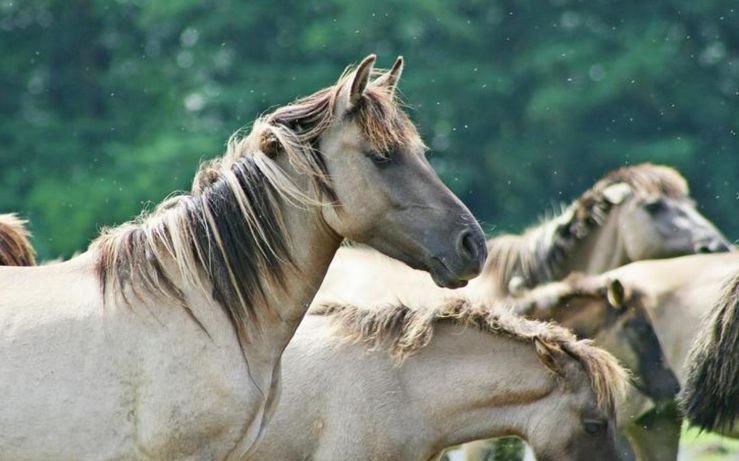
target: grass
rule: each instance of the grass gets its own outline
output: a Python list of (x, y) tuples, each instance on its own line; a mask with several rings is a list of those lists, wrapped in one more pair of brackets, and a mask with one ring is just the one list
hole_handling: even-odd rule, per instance
[(739, 440), (719, 436), (714, 434), (701, 432), (696, 429), (689, 429), (685, 425), (681, 439), (679, 461), (739, 461)]

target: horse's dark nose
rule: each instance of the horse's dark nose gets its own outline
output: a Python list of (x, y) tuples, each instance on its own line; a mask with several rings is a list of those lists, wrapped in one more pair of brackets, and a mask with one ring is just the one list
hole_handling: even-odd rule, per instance
[(695, 253), (716, 253), (727, 252), (733, 250), (729, 243), (718, 239), (712, 239), (699, 242), (695, 245)]
[(487, 249), (484, 238), (481, 234), (470, 229), (465, 229), (457, 236), (456, 245), (458, 256), (465, 266), (470, 267), (466, 277), (471, 278), (478, 275), (487, 257)]

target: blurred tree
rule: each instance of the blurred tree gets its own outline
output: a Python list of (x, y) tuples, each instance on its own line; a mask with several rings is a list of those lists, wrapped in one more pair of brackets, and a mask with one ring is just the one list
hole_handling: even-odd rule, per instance
[(0, 0), (0, 210), (16, 210), (30, 217), (41, 257), (66, 256), (83, 248), (101, 226), (128, 220), (151, 202), (157, 202), (173, 190), (187, 189), (199, 159), (219, 154), (228, 135), (254, 119), (261, 112), (332, 83), (345, 65), (375, 51), (386, 66), (400, 53), (409, 61), (401, 88), (432, 150), (430, 157), (448, 184), (467, 202), (490, 230), (520, 230), (549, 208), (575, 197), (605, 172), (620, 165), (648, 160), (675, 165), (688, 177), (698, 202), (731, 238), (739, 237), (738, 203), (739, 33), (735, 3), (729, 0), (644, 2), (503, 0), (484, 1), (398, 0), (384, 2), (291, 0), (278, 3), (201, 0), (172, 0), (165, 2), (90, 0)]

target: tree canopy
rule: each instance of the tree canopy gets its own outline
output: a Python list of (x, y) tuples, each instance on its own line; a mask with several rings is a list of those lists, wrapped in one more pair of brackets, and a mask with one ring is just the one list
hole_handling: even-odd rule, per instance
[(399, 54), (408, 62), (400, 88), (431, 150), (430, 157), (443, 178), (483, 222), (487, 231), (518, 231), (560, 203), (570, 201), (611, 168), (646, 161), (669, 164), (682, 171), (702, 209), (732, 239), (739, 237), (739, 140), (739, 13), (731, 0), (636, 2), (553, 0), (416, 0), (377, 2), (326, 0), (247, 2), (232, 0), (173, 0), (157, 2), (138, 0), (0, 0), (0, 211), (17, 211), (29, 217), (41, 257), (67, 256), (85, 247), (101, 226), (124, 222), (175, 190), (188, 189), (199, 160), (220, 154), (229, 135), (269, 109), (333, 83), (345, 66), (374, 51), (381, 65), (389, 66)]

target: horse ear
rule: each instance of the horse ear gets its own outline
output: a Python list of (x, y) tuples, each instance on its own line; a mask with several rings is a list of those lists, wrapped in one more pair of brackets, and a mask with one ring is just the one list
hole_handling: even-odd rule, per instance
[(617, 279), (612, 279), (608, 284), (606, 293), (608, 302), (614, 309), (618, 310), (622, 310), (625, 306), (625, 289), (621, 282)]
[(610, 203), (614, 205), (618, 205), (622, 203), (625, 198), (629, 196), (632, 192), (631, 188), (627, 183), (620, 182), (610, 186), (603, 190), (602, 194), (606, 200)]
[(360, 100), (367, 86), (376, 58), (375, 54), (370, 54), (359, 64), (354, 73), (349, 88), (349, 107), (355, 106)]
[(391, 93), (394, 93), (403, 70), (404, 66), (404, 60), (402, 56), (399, 56), (389, 71), (384, 74), (376, 79), (372, 84), (380, 86), (385, 86), (389, 89)]
[(536, 352), (543, 364), (550, 370), (556, 374), (562, 376), (564, 375), (564, 352), (557, 346), (548, 343), (537, 336), (534, 336), (533, 340)]

